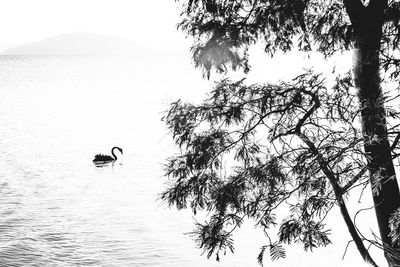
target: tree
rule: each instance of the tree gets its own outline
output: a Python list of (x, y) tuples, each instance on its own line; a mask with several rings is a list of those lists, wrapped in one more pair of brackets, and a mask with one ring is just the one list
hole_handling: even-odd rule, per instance
[[(330, 244), (329, 236), (324, 224), (325, 217), (334, 205), (338, 206), (351, 236), (364, 260), (377, 267), (364, 243), (369, 242), (383, 249), (389, 266), (400, 266), (400, 196), (393, 160), (397, 155), (399, 131), (394, 123), (398, 116), (398, 111), (387, 106), (397, 98), (383, 92), (382, 85), (397, 81), (400, 60), (396, 51), (399, 47), (400, 1), (374, 0), (332, 0), (328, 1), (292, 0), (190, 0), (183, 3), (179, 28), (194, 38), (193, 57), (195, 64), (203, 68), (208, 77), (213, 70), (220, 72), (241, 67), (247, 73), (250, 69), (247, 52), (249, 47), (259, 41), (263, 42), (266, 53), (272, 56), (278, 51), (286, 52), (295, 49), (311, 53), (322, 53), (326, 58), (353, 48), (356, 58), (352, 73), (336, 77), (324, 77), (320, 74), (309, 71), (288, 82), (261, 85), (247, 84), (245, 80), (235, 81), (223, 80), (216, 84), (209, 98), (199, 106), (175, 101), (164, 119), (182, 153), (167, 159), (166, 172), (171, 179), (161, 198), (180, 209), (189, 206), (193, 211), (206, 210), (212, 214), (206, 224), (197, 223), (193, 233), (199, 246), (212, 255), (227, 249), (233, 250), (232, 231), (241, 225), (245, 218), (253, 218), (269, 237), (269, 243), (260, 250), (259, 263), (268, 247), (273, 259), (286, 256), (282, 245), (302, 241), (306, 250)], [(346, 207), (346, 199), (355, 187), (371, 185), (380, 238), (379, 242), (367, 239), (356, 227)], [(277, 226), (276, 210), (285, 205), (290, 207), (290, 215), (279, 226), (278, 240), (273, 241), (268, 232), (271, 227)], [(228, 158), (231, 164), (224, 164), (223, 158)]]

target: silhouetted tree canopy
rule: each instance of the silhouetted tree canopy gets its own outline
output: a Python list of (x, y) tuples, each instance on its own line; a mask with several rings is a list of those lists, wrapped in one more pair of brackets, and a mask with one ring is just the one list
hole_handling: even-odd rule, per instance
[[(180, 209), (189, 208), (195, 213), (205, 209), (210, 215), (206, 223), (196, 223), (196, 228), (192, 233), (198, 245), (210, 256), (215, 254), (218, 260), (220, 251), (234, 250), (232, 232), (242, 225), (244, 219), (251, 219), (267, 234), (267, 244), (261, 248), (258, 260), (261, 265), (266, 248), (272, 259), (285, 257), (284, 245), (300, 241), (306, 251), (330, 244), (329, 232), (324, 223), (326, 216), (334, 206), (338, 206), (351, 236), (364, 260), (376, 266), (365, 245), (369, 243), (383, 249), (389, 266), (400, 266), (400, 196), (392, 159), (398, 156), (399, 131), (396, 122), (399, 114), (393, 92), (384, 93), (381, 87), (383, 79), (387, 82), (396, 82), (399, 74), (399, 33), (400, 1), (357, 0), (329, 1), (291, 0), (191, 0), (182, 2), (182, 20), (177, 26), (195, 39), (192, 49), (194, 62), (209, 76), (212, 70), (219, 72), (240, 68), (249, 71), (248, 48), (257, 42), (263, 42), (266, 53), (272, 56), (278, 51), (285, 52), (295, 50), (313, 53), (317, 52), (329, 57), (353, 48), (356, 58), (353, 71), (337, 77), (326, 77), (310, 70), (289, 81), (276, 84), (248, 84), (245, 79), (234, 81), (225, 79), (217, 83), (208, 98), (198, 105), (175, 101), (164, 119), (182, 153), (168, 159), (165, 172), (171, 179), (161, 198)], [(358, 231), (346, 207), (346, 200), (353, 188), (371, 186), (380, 233), (381, 240), (368, 240)], [(286, 205), (288, 213), (283, 221), (278, 221), (276, 212), (284, 210)], [(273, 227), (279, 228), (277, 239), (268, 234)]]
[[(398, 1), (383, 1), (381, 5), (387, 5), (381, 15), (377, 6), (382, 1), (340, 1), (336, 0), (320, 1), (301, 0), (263, 1), (245, 0), (241, 1), (193, 0), (186, 3), (182, 9), (182, 20), (177, 27), (196, 39), (193, 48), (194, 61), (209, 73), (213, 67), (219, 71), (225, 71), (228, 63), (234, 68), (243, 67), (248, 70), (248, 57), (247, 50), (248, 46), (260, 41), (264, 42), (265, 52), (270, 55), (274, 55), (278, 51), (289, 51), (295, 49), (308, 52), (320, 52), (326, 56), (330, 56), (339, 51), (344, 51), (350, 48), (356, 34), (358, 24), (368, 26), (374, 22), (371, 16), (383, 16), (377, 19), (384, 21), (381, 46), (381, 65), (386, 70), (390, 70), (389, 74), (397, 77), (399, 73), (398, 54), (396, 58), (395, 50), (399, 48), (399, 31), (400, 5)], [(353, 25), (345, 9), (345, 2), (350, 13), (354, 13)], [(366, 8), (362, 2), (371, 2)]]

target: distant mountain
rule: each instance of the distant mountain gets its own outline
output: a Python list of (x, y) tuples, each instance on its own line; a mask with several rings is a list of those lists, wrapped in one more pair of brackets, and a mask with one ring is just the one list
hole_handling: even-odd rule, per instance
[(155, 53), (151, 49), (137, 45), (126, 39), (118, 37), (108, 36), (90, 33), (72, 33), (68, 34), (64, 34), (42, 40), (37, 42), (20, 45), (7, 49), (0, 54), (5, 55), (124, 55), (128, 54), (133, 55), (141, 55), (151, 53)]

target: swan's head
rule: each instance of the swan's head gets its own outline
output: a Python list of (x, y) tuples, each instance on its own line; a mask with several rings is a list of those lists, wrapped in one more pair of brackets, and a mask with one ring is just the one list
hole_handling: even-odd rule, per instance
[(118, 150), (122, 155), (123, 153), (123, 152), (122, 148), (116, 146), (112, 148), (111, 151), (112, 155), (115, 157), (117, 156), (114, 154), (114, 150)]

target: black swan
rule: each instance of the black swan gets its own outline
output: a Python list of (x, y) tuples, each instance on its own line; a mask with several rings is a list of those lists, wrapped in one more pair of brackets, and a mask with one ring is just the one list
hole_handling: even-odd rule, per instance
[(117, 159), (117, 157), (114, 152), (115, 149), (119, 150), (120, 153), (123, 154), (123, 150), (121, 148), (117, 147), (113, 147), (111, 150), (111, 152), (112, 156), (100, 154), (95, 155), (95, 158), (93, 160), (94, 163), (106, 163), (114, 161), (118, 160)]

